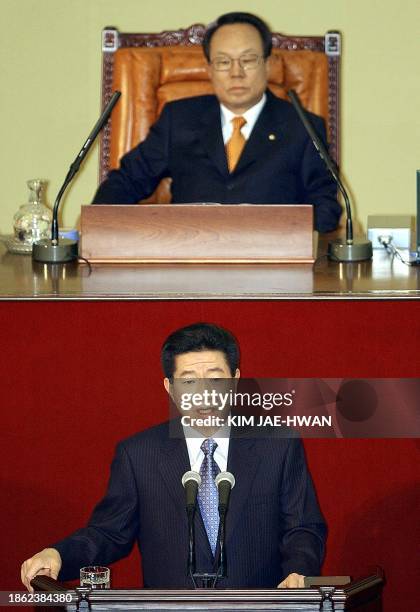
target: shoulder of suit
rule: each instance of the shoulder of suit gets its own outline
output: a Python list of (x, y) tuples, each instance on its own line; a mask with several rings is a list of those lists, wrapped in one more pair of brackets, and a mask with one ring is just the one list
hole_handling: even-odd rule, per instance
[[(291, 102), (287, 100), (280, 98), (274, 94), (270, 90), (267, 93), (267, 102), (269, 103), (269, 107), (275, 112), (278, 112), (281, 116), (287, 120), (301, 122)], [(309, 111), (306, 111), (311, 121), (316, 124), (320, 122), (324, 122), (323, 118)]]
[(195, 96), (176, 100), (167, 102), (165, 106), (172, 110), (176, 111), (189, 112), (196, 112), (201, 109), (204, 108), (208, 109), (211, 106), (215, 105), (219, 105), (218, 99), (213, 95), (203, 95), (201, 96)]
[(128, 450), (141, 444), (148, 442), (154, 442), (159, 443), (163, 440), (169, 438), (169, 421), (165, 422), (146, 429), (120, 441), (117, 446), (122, 446)]

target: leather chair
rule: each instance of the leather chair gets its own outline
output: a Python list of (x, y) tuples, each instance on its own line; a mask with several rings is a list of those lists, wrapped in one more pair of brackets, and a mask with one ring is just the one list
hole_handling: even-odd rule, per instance
[[(195, 25), (183, 30), (153, 34), (119, 33), (115, 28), (106, 28), (103, 32), (103, 81), (102, 100), (105, 105), (114, 90), (120, 90), (123, 94), (113, 113), (112, 119), (103, 132), (100, 157), (100, 181), (104, 178), (109, 170), (118, 167), (120, 157), (146, 137), (149, 129), (159, 115), (166, 102), (187, 97), (212, 93), (212, 86), (206, 74), (206, 61), (201, 47), (205, 26)], [(295, 89), (305, 107), (326, 119), (331, 154), (337, 162), (339, 157), (338, 126), (340, 35), (336, 32), (328, 32), (325, 37), (290, 37), (273, 33), (273, 54), (269, 79), (269, 87), (273, 93), (287, 99), (286, 91), (290, 88)], [(169, 179), (164, 179), (153, 194), (144, 202), (170, 203)]]

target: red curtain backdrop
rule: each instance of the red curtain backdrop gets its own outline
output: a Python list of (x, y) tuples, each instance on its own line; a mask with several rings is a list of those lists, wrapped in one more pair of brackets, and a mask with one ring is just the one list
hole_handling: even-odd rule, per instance
[[(240, 341), (242, 375), (248, 377), (416, 377), (420, 375), (419, 344), (420, 307), (417, 301), (286, 301), (36, 302), (2, 302), (2, 345), (1, 362), (3, 407), (1, 413), (1, 498), (2, 552), (0, 566), (1, 590), (20, 589), (20, 563), (45, 546), (83, 525), (105, 488), (116, 441), (166, 419), (168, 407), (159, 360), (160, 346), (167, 335), (178, 327), (198, 321), (209, 321), (228, 327)], [(381, 565), (386, 571), (385, 611), (415, 609), (418, 571), (420, 487), (419, 464), (420, 440), (305, 440), (305, 445), (319, 500), (329, 526), (328, 548), (323, 573), (362, 575)], [(140, 586), (139, 554), (135, 550), (130, 557), (113, 566), (114, 587)]]

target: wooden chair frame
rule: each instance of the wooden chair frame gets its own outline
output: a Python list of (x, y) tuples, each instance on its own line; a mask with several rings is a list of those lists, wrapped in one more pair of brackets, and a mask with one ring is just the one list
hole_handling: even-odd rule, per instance
[[(328, 61), (328, 132), (330, 144), (330, 153), (338, 165), (340, 156), (339, 138), (340, 132), (339, 99), (339, 88), (341, 45), (341, 34), (336, 31), (329, 31), (323, 36), (289, 36), (278, 33), (273, 33), (273, 47), (286, 50), (310, 50), (326, 53)], [(127, 47), (161, 47), (181, 45), (188, 46), (201, 45), (205, 31), (205, 26), (201, 24), (195, 24), (187, 28), (174, 31), (164, 31), (160, 33), (123, 33), (112, 27), (106, 27), (102, 33), (102, 107), (108, 102), (112, 94), (114, 55), (117, 49)], [(102, 181), (108, 173), (110, 157), (110, 123), (103, 129), (100, 151), (100, 163), (99, 180)]]

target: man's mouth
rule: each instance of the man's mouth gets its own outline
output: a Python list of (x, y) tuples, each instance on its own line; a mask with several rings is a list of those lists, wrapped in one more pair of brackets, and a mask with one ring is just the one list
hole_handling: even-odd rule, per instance
[(205, 407), (201, 408), (197, 408), (196, 411), (200, 416), (203, 416), (218, 412), (218, 411), (216, 407)]

